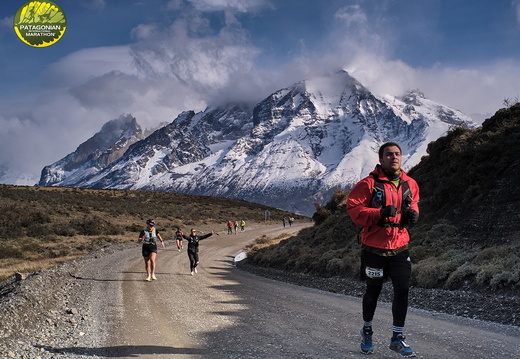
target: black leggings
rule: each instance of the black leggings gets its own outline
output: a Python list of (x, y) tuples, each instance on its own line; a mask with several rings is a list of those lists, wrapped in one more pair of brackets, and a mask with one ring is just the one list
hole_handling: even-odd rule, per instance
[(194, 253), (187, 251), (190, 262), (190, 271), (193, 271), (197, 266), (199, 262), (199, 257), (198, 252)]
[(407, 313), (408, 303), (409, 285), (411, 273), (411, 264), (409, 258), (409, 251), (405, 250), (397, 255), (385, 257), (369, 252), (363, 250), (363, 267), (374, 273), (374, 277), (366, 276), (366, 291), (363, 297), (363, 320), (368, 322), (373, 320), (374, 315), (377, 305), (377, 301), (383, 285), (384, 280), (388, 277), (392, 280), (394, 292), (392, 305), (393, 323), (394, 326), (404, 327)]

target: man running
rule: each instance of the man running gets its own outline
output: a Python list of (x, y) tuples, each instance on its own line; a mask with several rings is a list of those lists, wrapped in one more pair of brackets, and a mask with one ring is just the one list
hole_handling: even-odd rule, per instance
[(419, 188), (416, 182), (401, 169), (402, 158), (400, 145), (390, 142), (382, 145), (378, 152), (380, 162), (370, 174), (355, 185), (350, 192), (347, 202), (347, 212), (355, 224), (363, 227), (361, 235), (362, 249), (361, 266), (363, 278), (366, 282), (366, 289), (362, 302), (364, 326), (361, 331), (361, 351), (366, 354), (373, 354), (372, 334), (372, 322), (384, 280), (389, 277), (393, 283), (394, 294), (392, 306), (393, 330), (389, 348), (405, 357), (416, 356), (415, 351), (408, 346), (403, 335), (408, 304), (409, 285), (411, 273), (411, 265), (408, 248), (410, 237), (406, 226), (417, 222), (419, 215)]
[(138, 241), (143, 242), (142, 249), (142, 254), (145, 262), (145, 266), (147, 274), (146, 281), (156, 280), (155, 271), (156, 266), (157, 244), (157, 239), (159, 239), (161, 243), (162, 248), (164, 248), (164, 241), (155, 227), (155, 221), (151, 219), (146, 220), (147, 228), (140, 232)]

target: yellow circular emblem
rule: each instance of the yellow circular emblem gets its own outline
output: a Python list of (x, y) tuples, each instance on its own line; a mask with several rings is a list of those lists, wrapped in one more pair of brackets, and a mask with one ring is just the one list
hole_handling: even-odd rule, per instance
[(67, 25), (65, 14), (57, 4), (51, 1), (28, 1), (19, 8), (14, 17), (14, 30), (20, 40), (29, 45), (35, 47), (44, 47), (52, 45), (59, 41), (65, 32)]

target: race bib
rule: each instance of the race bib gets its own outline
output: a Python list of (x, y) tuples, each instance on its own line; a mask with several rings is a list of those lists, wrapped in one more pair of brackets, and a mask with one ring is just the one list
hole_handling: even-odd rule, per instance
[(365, 267), (365, 272), (367, 277), (370, 278), (376, 279), (379, 278), (383, 278), (383, 269), (367, 267)]

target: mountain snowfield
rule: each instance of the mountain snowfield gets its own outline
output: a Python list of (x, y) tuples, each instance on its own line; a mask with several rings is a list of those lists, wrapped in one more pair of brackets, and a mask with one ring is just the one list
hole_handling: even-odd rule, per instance
[(426, 153), (427, 144), (445, 134), (451, 126), (476, 127), (469, 116), (427, 99), (419, 90), (410, 91), (402, 97), (376, 96), (346, 72), (342, 71), (332, 75), (306, 80), (275, 92), (251, 109), (244, 105), (234, 104), (211, 108), (199, 113), (188, 111), (182, 113), (174, 121), (141, 140), (142, 131), (131, 115), (118, 119), (111, 136), (105, 136), (105, 141), (95, 156), (86, 156), (80, 146), (76, 152), (53, 164), (44, 168), (39, 185), (155, 190), (237, 198), (281, 208), (295, 212), (310, 215), (315, 209), (314, 203), (327, 202), (335, 189), (347, 189), (372, 170), (378, 161), (377, 150), (382, 143), (389, 141), (399, 142), (403, 151), (403, 169), (408, 169), (419, 162)]

